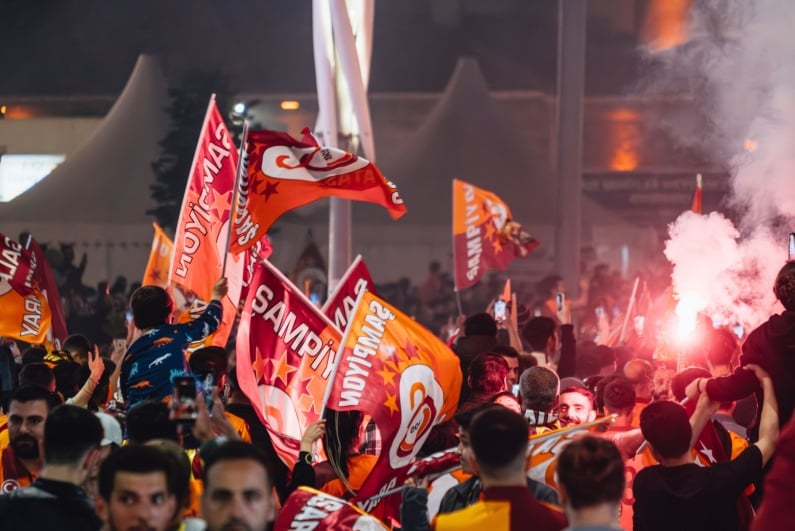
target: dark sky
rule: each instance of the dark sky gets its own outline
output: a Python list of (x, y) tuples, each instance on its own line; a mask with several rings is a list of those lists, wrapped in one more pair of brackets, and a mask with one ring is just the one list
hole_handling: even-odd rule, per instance
[[(0, 4), (0, 94), (13, 95), (46, 94), (115, 94), (123, 87), (139, 53), (158, 53), (170, 82), (177, 82), (188, 68), (222, 69), (229, 77), (236, 92), (314, 92), (310, 0), (3, 0)], [(439, 91), (444, 87), (459, 56), (468, 55), (478, 58), (490, 87), (495, 90), (534, 89), (552, 91), (555, 85), (557, 10), (554, 0), (503, 1), (504, 13), (462, 11), (454, 24), (433, 17), (431, 0), (377, 0), (370, 91)], [(588, 26), (589, 38), (587, 88), (590, 93), (621, 93), (636, 71), (632, 36), (616, 34), (593, 20)]]

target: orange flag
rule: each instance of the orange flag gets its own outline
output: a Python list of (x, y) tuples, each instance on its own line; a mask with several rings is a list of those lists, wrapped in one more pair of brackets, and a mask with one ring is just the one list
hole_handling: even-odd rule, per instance
[(521, 225), (514, 221), (509, 208), (499, 197), (492, 193), (456, 179), (453, 183), (453, 242), (455, 289), (460, 290), (476, 284), (488, 269), (504, 270), (515, 258), (527, 256), (540, 245)]
[(35, 344), (45, 343), (51, 324), (51, 312), (46, 295), (43, 290), (43, 278), (45, 264), (39, 261), (34, 253), (24, 248), (18, 243), (0, 233), (0, 336), (8, 337)]
[(451, 418), (457, 407), (462, 379), (459, 359), (439, 338), (412, 319), (370, 292), (362, 291), (358, 298), (343, 339), (326, 405), (336, 411), (361, 411), (375, 421), (381, 436), (382, 451), (375, 466), (355, 497), (359, 507), (384, 521), (398, 517), (399, 496), (378, 497), (378, 494), (403, 484), (415, 456), (427, 439), (433, 427)]
[(702, 214), (702, 178), (701, 174), (697, 174), (697, 185), (694, 194), (691, 206), (691, 210), (695, 213)]
[(154, 234), (152, 246), (144, 274), (143, 278), (142, 285), (153, 285), (165, 288), (168, 286), (168, 275), (170, 270), (174, 248), (174, 244), (163, 230), (157, 223), (153, 223), (154, 230)]
[[(170, 283), (177, 284), (186, 294), (194, 294), (189, 311), (193, 316), (202, 310), (210, 299), (213, 284), (222, 276), (222, 267), (230, 219), (230, 207), (233, 194), (238, 155), (231, 136), (218, 109), (213, 95), (210, 100), (197, 145), (186, 188), (174, 241), (174, 251), (170, 273)], [(212, 345), (225, 346), (235, 318), (240, 295), (243, 260), (239, 259), (228, 263), (226, 275), (229, 279), (228, 295), (223, 300), (223, 319), (221, 325), (209, 341)], [(191, 317), (185, 313), (179, 320), (185, 320)]]
[(235, 212), (235, 222), (230, 250), (236, 254), (255, 243), (281, 215), (288, 211), (328, 196), (381, 204), (395, 220), (405, 213), (406, 209), (395, 185), (384, 177), (371, 162), (354, 154), (336, 148), (319, 146), (315, 138), (305, 128), (303, 140), (299, 141), (285, 133), (273, 131), (254, 131), (249, 133), (245, 143), (247, 156)]

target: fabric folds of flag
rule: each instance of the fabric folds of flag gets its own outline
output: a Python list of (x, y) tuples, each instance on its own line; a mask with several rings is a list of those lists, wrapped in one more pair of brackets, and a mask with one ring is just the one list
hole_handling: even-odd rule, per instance
[[(176, 284), (187, 294), (195, 296), (188, 314), (183, 314), (182, 321), (198, 314), (209, 301), (214, 283), (222, 276), (222, 267), (227, 240), (238, 155), (231, 136), (217, 107), (214, 96), (210, 100), (197, 145), (187, 184), (174, 240), (174, 251), (170, 273), (170, 283)], [(242, 274), (243, 261), (241, 260), (228, 265), (226, 275), (229, 279), (228, 293), (222, 302), (224, 310), (222, 324), (209, 341), (213, 345), (225, 346), (235, 318), (240, 295), (240, 283), (234, 280)]]
[(36, 261), (39, 266), (39, 284), (47, 300), (51, 316), (51, 323), (47, 338), (44, 343), (52, 344), (50, 345), (59, 351), (63, 343), (69, 334), (67, 328), (66, 320), (58, 287), (52, 270), (43, 250), (34, 238), (30, 237), (29, 249), (36, 258)]
[(308, 487), (299, 487), (285, 502), (274, 525), (274, 531), (284, 531), (302, 529), (311, 529), (316, 531), (351, 529), (353, 530), (386, 531), (390, 529), (375, 518), (365, 513), (355, 506), (341, 499)]
[(492, 269), (504, 270), (516, 258), (527, 256), (541, 244), (513, 219), (511, 212), (506, 203), (493, 193), (456, 179), (453, 183), (453, 244), (455, 289), (460, 290), (470, 287), (477, 283), (487, 270)]
[(237, 377), (241, 388), (251, 402), (270, 434), (275, 448), (282, 460), (291, 468), (297, 459), (302, 435), (307, 426), (318, 419), (325, 391), (331, 380), (335, 362), (341, 339), (341, 331), (280, 272), (266, 261), (256, 264), (253, 277), (239, 325), (237, 340)]
[(326, 407), (338, 411), (361, 411), (375, 421), (381, 435), (382, 449), (375, 466), (355, 496), (359, 507), (386, 522), (399, 516), (399, 496), (378, 497), (379, 493), (403, 484), (413, 460), (435, 426), (451, 418), (457, 406), (462, 379), (459, 360), (453, 352), (432, 333), (372, 293), (361, 292), (348, 324)]
[(142, 281), (142, 285), (152, 285), (167, 288), (168, 284), (168, 277), (171, 265), (174, 248), (174, 244), (162, 228), (157, 223), (153, 223), (154, 233), (151, 250)]
[(345, 329), (359, 293), (364, 290), (375, 293), (375, 287), (370, 274), (361, 256), (357, 256), (322, 307), (323, 313), (330, 318), (341, 331)]
[[(51, 328), (52, 316), (44, 286), (44, 270), (46, 262), (31, 250), (25, 249), (20, 243), (0, 234), (0, 336), (8, 337), (34, 344), (41, 344), (47, 341), (47, 335)], [(57, 290), (53, 296), (58, 297)]]
[(281, 215), (290, 210), (305, 205), (323, 197), (332, 196), (353, 200), (375, 203), (385, 207), (394, 220), (406, 213), (406, 208), (396, 186), (382, 175), (376, 166), (362, 157), (336, 148), (320, 146), (305, 128), (302, 142), (285, 133), (273, 131), (254, 131), (249, 133), (246, 142), (247, 161), (241, 180), (241, 191), (236, 205), (233, 239), (230, 245), (231, 252), (240, 252), (258, 240)]

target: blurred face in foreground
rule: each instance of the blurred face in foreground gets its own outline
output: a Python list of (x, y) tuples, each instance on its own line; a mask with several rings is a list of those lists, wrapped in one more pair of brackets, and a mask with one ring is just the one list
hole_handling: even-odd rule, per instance
[(233, 530), (256, 531), (264, 531), (275, 516), (274, 501), (266, 470), (260, 463), (251, 459), (221, 460), (212, 465), (207, 473), (204, 492), (202, 496), (202, 515), (207, 524), (207, 531), (228, 531)]
[(177, 504), (175, 496), (168, 492), (167, 482), (165, 473), (161, 471), (139, 473), (116, 471), (114, 478), (113, 488), (109, 500), (100, 500), (98, 507), (98, 512), (108, 523), (111, 531), (165, 531), (169, 526), (175, 513)]
[(574, 425), (595, 420), (595, 412), (590, 399), (579, 392), (568, 392), (560, 395), (560, 400), (558, 408), (558, 416), (562, 426)]
[(457, 451), (461, 458), (462, 468), (463, 472), (476, 475), (479, 473), (477, 467), (471, 448), (469, 438), (469, 432), (459, 427), (459, 444), (457, 448)]

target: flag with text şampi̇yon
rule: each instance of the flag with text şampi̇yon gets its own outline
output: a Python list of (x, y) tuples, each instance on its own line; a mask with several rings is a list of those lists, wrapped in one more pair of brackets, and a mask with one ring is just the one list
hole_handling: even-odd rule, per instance
[(455, 178), (453, 182), (453, 244), (455, 289), (459, 290), (471, 287), (478, 282), (487, 270), (493, 269), (504, 270), (514, 259), (527, 256), (541, 244), (514, 220), (509, 208), (497, 195)]
[(330, 318), (341, 331), (345, 329), (352, 313), (358, 294), (364, 290), (375, 293), (375, 287), (370, 274), (360, 255), (358, 255), (351, 264), (346, 272), (322, 307), (323, 313)]
[(51, 311), (42, 284), (44, 263), (31, 251), (23, 248), (21, 244), (5, 236), (0, 233), (0, 336), (12, 338), (34, 344), (45, 343), (51, 324)]
[(49, 348), (60, 350), (64, 342), (69, 335), (66, 323), (65, 314), (62, 307), (60, 294), (58, 288), (53, 272), (43, 250), (35, 239), (31, 235), (29, 246), (30, 250), (36, 258), (36, 261), (39, 266), (39, 285), (47, 300), (51, 316), (51, 320), (50, 329), (45, 340), (45, 345)]
[(278, 518), (274, 524), (274, 531), (293, 531), (297, 530), (330, 531), (342, 530), (387, 531), (389, 528), (375, 518), (363, 512), (353, 505), (341, 499), (308, 487), (302, 486), (292, 493), (279, 512)]
[(321, 406), (327, 385), (330, 381), (341, 339), (341, 333), (326, 316), (281, 273), (266, 260), (257, 264), (240, 321), (237, 339), (237, 376), (240, 387), (251, 402), (270, 434), (275, 448), (282, 460), (291, 468), (297, 459), (302, 435), (307, 426), (319, 419)]
[(377, 498), (379, 494), (403, 484), (413, 460), (435, 426), (451, 418), (457, 406), (462, 380), (459, 358), (432, 333), (372, 293), (363, 292), (359, 297), (346, 330), (327, 407), (337, 411), (361, 411), (376, 422), (382, 441), (382, 450), (374, 467), (355, 497), (358, 506), (385, 522), (399, 518), (400, 496)]
[(157, 223), (153, 223), (154, 233), (152, 245), (141, 285), (152, 285), (164, 288), (168, 288), (168, 277), (171, 266), (174, 248), (174, 244), (162, 228)]
[(235, 253), (240, 252), (258, 240), (280, 216), (286, 212), (325, 197), (331, 196), (378, 204), (386, 208), (393, 219), (397, 219), (407, 211), (396, 186), (382, 175), (373, 163), (355, 154), (335, 148), (319, 146), (315, 138), (304, 128), (304, 138), (300, 141), (283, 132), (271, 131), (253, 131), (247, 135), (245, 168), (241, 177), (241, 188), (236, 207), (232, 241), (229, 248)]
[[(197, 145), (187, 183), (175, 236), (170, 281), (190, 296), (192, 307), (178, 319), (184, 321), (199, 313), (210, 300), (213, 285), (221, 277), (229, 225), (231, 221), (230, 211), (233, 195), (238, 157), (237, 149), (217, 107), (213, 96), (210, 100)], [(236, 315), (240, 294), (243, 259), (228, 261), (225, 275), (228, 279), (228, 292), (222, 301), (223, 309), (222, 323), (212, 337), (202, 343), (225, 346)]]

